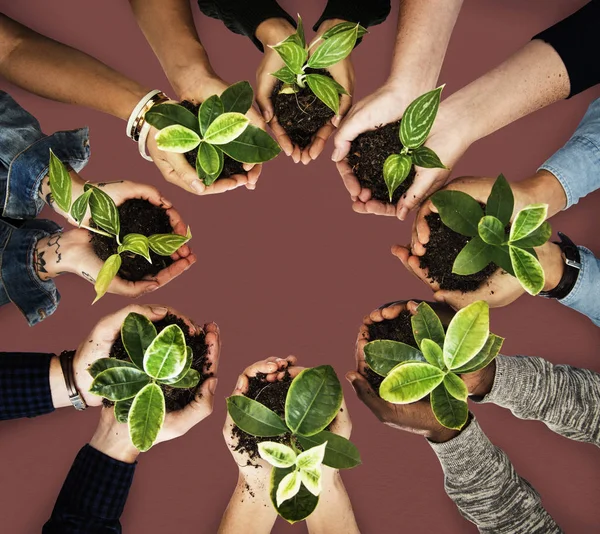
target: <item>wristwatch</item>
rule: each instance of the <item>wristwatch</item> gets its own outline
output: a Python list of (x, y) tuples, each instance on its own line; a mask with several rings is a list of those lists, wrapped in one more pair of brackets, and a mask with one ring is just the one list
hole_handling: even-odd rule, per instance
[(554, 242), (560, 247), (565, 264), (565, 267), (560, 281), (556, 287), (549, 291), (541, 291), (538, 296), (555, 299), (563, 299), (571, 292), (578, 278), (581, 267), (581, 260), (579, 250), (575, 244), (567, 236), (560, 232), (557, 232), (561, 242)]
[(70, 402), (76, 410), (81, 411), (86, 409), (87, 405), (76, 387), (73, 372), (73, 359), (76, 351), (64, 351), (60, 354), (59, 358)]

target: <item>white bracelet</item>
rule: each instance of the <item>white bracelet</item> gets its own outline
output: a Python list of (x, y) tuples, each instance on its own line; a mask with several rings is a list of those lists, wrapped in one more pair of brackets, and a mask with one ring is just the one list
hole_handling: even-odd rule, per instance
[(131, 113), (127, 123), (126, 135), (132, 139), (134, 139), (132, 132), (133, 127), (135, 122), (139, 117), (139, 115), (144, 108), (151, 99), (156, 95), (163, 91), (157, 90), (153, 90), (147, 94), (140, 100)]
[(149, 161), (154, 161), (148, 154), (146, 148), (147, 139), (152, 125), (145, 121), (140, 131), (138, 142), (138, 147), (140, 155), (145, 159)]

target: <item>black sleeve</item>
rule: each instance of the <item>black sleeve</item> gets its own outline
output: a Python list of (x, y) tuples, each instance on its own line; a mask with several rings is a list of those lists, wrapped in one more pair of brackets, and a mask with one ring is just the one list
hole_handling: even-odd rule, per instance
[(600, 0), (592, 0), (578, 11), (532, 38), (544, 41), (551, 45), (560, 56), (567, 70), (570, 81), (570, 91), (569, 98), (595, 85), (600, 83), (600, 62), (598, 58), (600, 50), (600, 34), (598, 27), (600, 20)]
[(368, 27), (379, 24), (385, 21), (389, 14), (391, 9), (390, 0), (328, 0), (325, 10), (313, 28), (316, 31), (322, 22), (326, 20), (337, 18), (352, 22), (359, 23), (364, 27)]

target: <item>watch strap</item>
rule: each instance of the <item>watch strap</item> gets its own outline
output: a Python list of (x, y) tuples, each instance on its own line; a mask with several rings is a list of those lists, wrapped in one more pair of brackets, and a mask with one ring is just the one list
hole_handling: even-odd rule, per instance
[(74, 377), (73, 362), (76, 351), (70, 350), (72, 351), (64, 351), (60, 354), (59, 358), (66, 386), (68, 396), (71, 403), (77, 411), (81, 411), (86, 409), (87, 405), (76, 387)]
[(555, 288), (549, 291), (543, 291), (538, 294), (546, 298), (559, 299), (563, 299), (571, 292), (578, 278), (581, 267), (581, 259), (579, 250), (570, 238), (561, 232), (557, 232), (561, 242), (554, 242), (560, 247), (565, 266), (561, 280)]

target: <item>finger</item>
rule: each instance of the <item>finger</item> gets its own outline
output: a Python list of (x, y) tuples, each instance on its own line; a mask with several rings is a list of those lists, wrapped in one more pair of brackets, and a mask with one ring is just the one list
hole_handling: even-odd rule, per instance
[(357, 198), (361, 192), (362, 188), (359, 182), (347, 160), (345, 159), (336, 163), (336, 167), (342, 179), (344, 185), (348, 192), (353, 198)]
[(150, 279), (158, 284), (156, 288), (164, 286), (190, 268), (197, 260), (195, 254), (191, 253), (187, 257), (179, 259), (166, 268), (162, 270), (157, 274)]
[(263, 118), (266, 123), (270, 123), (270, 122), (274, 116), (274, 111), (271, 97), (273, 89), (277, 82), (277, 79), (269, 74), (265, 76), (261, 73), (257, 75), (257, 84), (256, 101)]
[(418, 243), (422, 245), (426, 245), (429, 241), (430, 235), (430, 229), (426, 219), (426, 217), (432, 213), (433, 203), (429, 200), (424, 202), (417, 214), (415, 221), (415, 231), (416, 237), (415, 244)]
[(115, 277), (111, 282), (108, 289), (109, 293), (123, 296), (131, 298), (137, 298), (145, 294), (153, 291), (159, 288), (160, 284), (153, 280), (147, 281), (138, 281), (134, 282), (125, 280), (119, 277)]
[(369, 214), (364, 203), (358, 200), (357, 200), (353, 202), (352, 207), (353, 211), (357, 213), (364, 214)]
[(424, 169), (422, 170), (417, 170), (413, 183), (402, 197), (399, 203), (398, 219), (404, 220), (409, 211), (416, 209), (427, 196), (428, 193), (434, 188), (434, 184), (437, 184), (437, 189), (443, 185), (450, 172), (443, 170), (441, 173), (439, 169)]
[(397, 318), (401, 313), (407, 309), (406, 303), (398, 304), (391, 306), (385, 308), (381, 310), (381, 314), (384, 320), (391, 320)]
[[(254, 106), (252, 106), (247, 113), (247, 115), (253, 125), (263, 130), (266, 130), (266, 123), (268, 122)], [(270, 102), (270, 97), (269, 100)]]
[(259, 165), (255, 165), (249, 170), (248, 171), (247, 178), (248, 182), (247, 187), (251, 186), (250, 185), (254, 186), (253, 189), (255, 188), (257, 182), (260, 175), (262, 171), (262, 166), (260, 163)]
[(206, 359), (207, 359), (206, 371), (216, 374), (218, 370), (221, 348), (221, 343), (220, 330), (217, 324), (212, 322), (204, 326), (205, 336), (205, 342), (207, 349)]
[(221, 178), (217, 180), (212, 184), (206, 188), (205, 193), (206, 195), (219, 194), (235, 189), (244, 185), (248, 182), (248, 176), (245, 174), (236, 174), (226, 178)]
[(361, 190), (358, 196), (358, 200), (362, 201), (364, 203), (368, 202), (372, 197), (372, 191), (368, 188), (361, 188)]
[(334, 150), (332, 156), (333, 161), (338, 162), (347, 157), (350, 151), (352, 141), (359, 135), (365, 131), (364, 125), (361, 120), (360, 114), (353, 113), (351, 109), (347, 116), (341, 122), (334, 137)]
[[(206, 188), (198, 176), (196, 172), (190, 165), (182, 154), (161, 152), (161, 156), (159, 160), (155, 159), (156, 163), (166, 180), (175, 185), (187, 191), (197, 195), (203, 194)], [(162, 164), (163, 160), (166, 164)]]
[(311, 160), (315, 160), (322, 152), (325, 147), (327, 141), (334, 131), (335, 129), (334, 125), (330, 122), (329, 122), (318, 130), (316, 134), (314, 139), (308, 149), (308, 154)]
[(126, 190), (130, 190), (136, 194), (135, 198), (145, 199), (154, 205), (162, 208), (167, 209), (172, 207), (172, 203), (162, 196), (158, 189), (148, 184), (144, 184), (130, 181), (124, 181), (122, 185)]
[(244, 395), (247, 393), (249, 386), (249, 380), (246, 374), (239, 375), (234, 389), (231, 395)]
[(382, 421), (385, 419), (384, 415), (387, 408), (387, 403), (375, 393), (366, 379), (357, 372), (350, 372), (346, 374), (346, 379), (350, 382), (359, 399)]
[(218, 381), (217, 377), (210, 377), (201, 386), (194, 399), (184, 408), (177, 415), (177, 426), (181, 436), (212, 413), (214, 404), (214, 397)]
[[(284, 363), (277, 362), (275, 357), (271, 359), (263, 360), (255, 363), (249, 366), (244, 370), (243, 374), (248, 377), (255, 377), (259, 373), (267, 374), (271, 374), (277, 372)], [(287, 363), (284, 365), (287, 366)]]
[(294, 150), (294, 146), (292, 142), (284, 128), (279, 123), (277, 118), (274, 114), (269, 124), (274, 135), (281, 148), (287, 156), (291, 156)]
[[(170, 223), (174, 233), (180, 235), (185, 236), (187, 233), (187, 225), (183, 221), (180, 215), (174, 208), (166, 209), (166, 214), (168, 215)], [(184, 244), (170, 257), (174, 260), (188, 257), (191, 251), (188, 245)]]
[(302, 152), (299, 146), (294, 146), (291, 156), (293, 161), (297, 164), (301, 161), (301, 154)]
[(396, 208), (394, 205), (386, 203), (376, 200), (368, 200), (365, 204), (366, 209), (368, 213), (392, 217), (396, 216)]

